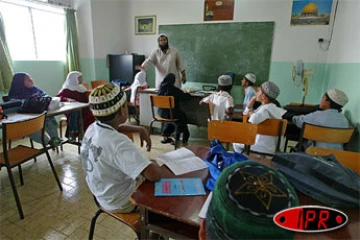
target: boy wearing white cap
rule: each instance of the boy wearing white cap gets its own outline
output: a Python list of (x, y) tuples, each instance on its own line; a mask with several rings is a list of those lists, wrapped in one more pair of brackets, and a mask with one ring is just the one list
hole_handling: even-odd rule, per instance
[[(151, 181), (158, 181), (161, 177), (161, 172), (160, 168), (155, 162), (149, 161), (127, 136), (118, 132), (128, 117), (126, 101), (126, 95), (118, 86), (111, 83), (107, 83), (94, 89), (89, 96), (90, 108), (97, 121), (89, 126), (83, 138), (81, 149), (81, 159), (86, 181), (92, 193), (103, 208), (110, 212), (121, 213), (131, 212), (136, 210), (136, 206), (131, 203), (129, 198), (139, 183), (140, 175)], [(145, 132), (139, 131), (141, 139), (141, 141), (146, 140), (149, 152), (151, 142), (144, 128)], [(142, 127), (136, 126), (139, 129)]]
[[(182, 62), (180, 55), (177, 49), (169, 46), (168, 39), (167, 35), (163, 33), (160, 33), (157, 39), (159, 47), (154, 51), (151, 54), (142, 64), (141, 66), (136, 66), (136, 68), (142, 70), (147, 70), (152, 64), (155, 68), (156, 78), (155, 84), (156, 89), (159, 89), (162, 81), (168, 73), (172, 73), (176, 76), (175, 86), (181, 89), (181, 83), (186, 84), (186, 78), (185, 69)], [(181, 72), (182, 77), (180, 78), (179, 72)]]
[(241, 84), (244, 90), (244, 95), (243, 108), (245, 109), (251, 99), (255, 96), (256, 96), (256, 92), (253, 87), (256, 81), (256, 77), (255, 75), (251, 73), (247, 73), (243, 78), (241, 82)]
[[(255, 124), (259, 124), (267, 119), (281, 119), (286, 110), (278, 107), (272, 102), (279, 96), (280, 90), (278, 86), (274, 82), (268, 81), (262, 84), (259, 90), (256, 95), (256, 100), (261, 102), (261, 105), (255, 110), (251, 110), (252, 106), (247, 105), (250, 110), (248, 113), (250, 116), (248, 122)], [(276, 149), (276, 145), (278, 137), (273, 136), (269, 136), (257, 134), (256, 137), (255, 144), (251, 145), (250, 150), (263, 153), (274, 154)], [(242, 144), (234, 143), (233, 146), (234, 150), (238, 152), (242, 152), (244, 145)]]
[[(343, 106), (348, 102), (348, 98), (344, 92), (338, 89), (330, 89), (325, 93), (321, 99), (319, 106), (321, 110), (305, 115), (295, 116), (292, 118), (292, 122), (295, 123), (298, 128), (302, 128), (304, 122), (316, 125), (328, 127), (339, 128), (347, 128), (350, 126), (349, 122), (346, 118), (341, 112)], [(337, 149), (343, 150), (343, 144), (334, 144), (330, 143), (316, 142), (317, 147)], [(314, 145), (314, 143), (309, 141), (308, 145)]]
[(231, 118), (232, 114), (233, 114), (234, 104), (233, 98), (230, 94), (232, 86), (232, 78), (228, 75), (221, 75), (218, 79), (218, 86), (219, 92), (214, 93), (202, 99), (198, 104), (207, 103), (207, 104), (211, 103), (213, 108), (212, 110), (212, 114), (211, 119), (214, 120), (223, 120)]

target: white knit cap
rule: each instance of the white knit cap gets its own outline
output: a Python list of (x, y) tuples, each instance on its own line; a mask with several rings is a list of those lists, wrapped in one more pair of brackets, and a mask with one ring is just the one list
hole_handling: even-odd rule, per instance
[(247, 73), (245, 76), (246, 79), (254, 84), (256, 81), (256, 76), (255, 75), (251, 73)]
[(332, 101), (340, 105), (340, 106), (344, 106), (348, 101), (348, 98), (344, 92), (338, 89), (331, 89), (327, 91), (327, 94)]
[(95, 117), (101, 117), (108, 116), (118, 111), (122, 105), (126, 102), (126, 95), (119, 87), (119, 86), (111, 83), (107, 83), (99, 86), (92, 90), (89, 97), (90, 107), (92, 112)]
[(228, 86), (232, 85), (232, 78), (228, 75), (221, 75), (218, 79), (218, 85), (221, 86)]
[(159, 34), (157, 38), (158, 39), (163, 36), (164, 38), (165, 36), (168, 40), (168, 36), (164, 33), (159, 33)]

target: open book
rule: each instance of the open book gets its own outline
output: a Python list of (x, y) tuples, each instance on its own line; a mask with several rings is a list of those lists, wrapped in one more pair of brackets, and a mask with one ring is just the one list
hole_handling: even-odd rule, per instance
[(193, 152), (186, 148), (181, 148), (164, 154), (157, 157), (155, 159), (162, 162), (176, 175), (184, 174), (190, 172), (206, 168), (208, 167), (204, 161), (200, 158), (196, 156)]

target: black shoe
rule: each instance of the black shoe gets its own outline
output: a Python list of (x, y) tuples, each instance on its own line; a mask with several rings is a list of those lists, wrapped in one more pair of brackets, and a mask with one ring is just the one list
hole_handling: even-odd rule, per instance
[(167, 138), (166, 140), (164, 139), (165, 140), (161, 140), (162, 145), (163, 144), (172, 143), (175, 141), (171, 138)]

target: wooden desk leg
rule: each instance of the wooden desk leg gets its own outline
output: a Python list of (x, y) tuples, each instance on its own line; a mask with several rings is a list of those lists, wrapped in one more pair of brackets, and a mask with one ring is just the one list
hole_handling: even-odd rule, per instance
[(79, 112), (79, 128), (78, 143), (79, 144), (78, 147), (78, 154), (80, 154), (80, 149), (82, 140), (84, 133), (83, 118), (82, 114), (82, 110), (80, 107)]
[(148, 211), (144, 208), (140, 207), (141, 223), (141, 236), (140, 236), (142, 240), (150, 239), (149, 238), (149, 232), (146, 228), (146, 227), (148, 223)]

